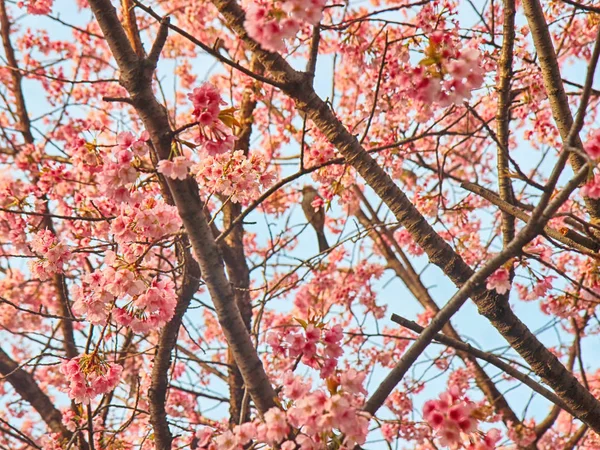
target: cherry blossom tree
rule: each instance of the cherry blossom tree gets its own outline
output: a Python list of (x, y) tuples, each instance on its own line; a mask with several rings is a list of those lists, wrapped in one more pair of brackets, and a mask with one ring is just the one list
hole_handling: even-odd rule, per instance
[[(600, 89), (594, 79), (600, 53), (600, 8), (589, 0), (384, 0), (333, 2), (322, 0), (120, 0), (0, 0), (0, 163), (0, 377), (0, 448), (57, 450), (278, 449), (600, 449), (600, 367), (597, 363), (600, 229)], [(502, 339), (501, 347), (476, 343), (472, 335)], [(478, 313), (461, 321), (472, 304)]]

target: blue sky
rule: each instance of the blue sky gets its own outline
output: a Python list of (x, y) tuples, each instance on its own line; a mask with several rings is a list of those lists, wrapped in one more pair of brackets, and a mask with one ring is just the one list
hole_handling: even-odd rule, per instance
[[(452, 320), (455, 328), (473, 344), (485, 350), (503, 350), (506, 344), (502, 337), (483, 317), (479, 316), (473, 304), (469, 301)], [(385, 274), (378, 287), (380, 293), (379, 302), (388, 305), (388, 317), (393, 312), (413, 320), (422, 310), (402, 283), (389, 273)], [(440, 307), (450, 298), (455, 291), (453, 284), (435, 266), (429, 266), (423, 271), (422, 280)], [(514, 299), (512, 303), (517, 313), (533, 331), (546, 327), (552, 318), (541, 313), (536, 302), (525, 303)], [(331, 90), (331, 56), (320, 57), (315, 84), (316, 88), (323, 98), (327, 97)], [(69, 22), (76, 23), (89, 18), (89, 13), (79, 14), (71, 0), (55, 0), (54, 13)], [(26, 101), (32, 116), (38, 116), (48, 107), (43, 100), (43, 94), (37, 83), (27, 82), (28, 95)], [(69, 39), (71, 35), (69, 30), (45, 18), (30, 16), (23, 21), (29, 26), (51, 29), (53, 38), (59, 36)], [(316, 251), (313, 230), (308, 227), (300, 237), (300, 244), (294, 253), (299, 259), (313, 256)], [(529, 400), (529, 390), (521, 387), (510, 391), (506, 396), (519, 416)], [(435, 397), (445, 387), (445, 377), (432, 380), (424, 393), (418, 397), (422, 401)], [(524, 167), (538, 163), (536, 158), (528, 159), (522, 156), (532, 152), (539, 157), (539, 153), (531, 149), (527, 142), (520, 140), (519, 149), (515, 156)], [(254, 213), (247, 218), (249, 222), (256, 221), (256, 225), (248, 225), (247, 230), (268, 236), (267, 227), (261, 214)], [(569, 343), (569, 339), (551, 327), (538, 336), (548, 345), (555, 345), (562, 339)], [(599, 347), (588, 341), (584, 341), (583, 350), (586, 361), (597, 361), (600, 356)], [(529, 407), (529, 413), (539, 418), (543, 417), (547, 411), (548, 403), (538, 398)], [(584, 72), (581, 65), (567, 67), (564, 74), (573, 81), (581, 82)], [(477, 18), (470, 6), (466, 6), (461, 12), (461, 20), (466, 28)], [(170, 82), (173, 65), (172, 61), (162, 61), (159, 67), (159, 75)], [(212, 58), (202, 57), (197, 61), (196, 66), (199, 72), (212, 65)], [(305, 220), (300, 208), (296, 208), (293, 214), (291, 223), (302, 224)], [(371, 391), (388, 371), (378, 370), (371, 381)], [(413, 258), (418, 273), (426, 267), (426, 258)], [(312, 182), (309, 177), (304, 177), (296, 186)], [(432, 355), (440, 349), (439, 345), (429, 349), (427, 353)], [(381, 325), (394, 325), (388, 318), (381, 320)], [(514, 385), (502, 382), (500, 386), (501, 391)], [(290, 148), (290, 153), (298, 153), (297, 146)], [(341, 214), (340, 210), (334, 205), (333, 214)], [(196, 313), (188, 314), (188, 320), (193, 320)], [(370, 193), (369, 198), (376, 203), (377, 199)], [(331, 242), (338, 236), (329, 236)], [(497, 373), (496, 369), (491, 369), (489, 373)], [(166, 86), (173, 85), (167, 81)], [(571, 174), (568, 170), (565, 177)], [(290, 172), (297, 169), (289, 168)], [(348, 230), (354, 229), (349, 225)]]

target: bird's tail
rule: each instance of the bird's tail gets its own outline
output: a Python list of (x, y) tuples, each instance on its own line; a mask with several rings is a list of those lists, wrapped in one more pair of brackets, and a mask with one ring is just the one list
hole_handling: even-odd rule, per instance
[(320, 253), (326, 252), (330, 247), (323, 232), (318, 232), (317, 234), (319, 249)]

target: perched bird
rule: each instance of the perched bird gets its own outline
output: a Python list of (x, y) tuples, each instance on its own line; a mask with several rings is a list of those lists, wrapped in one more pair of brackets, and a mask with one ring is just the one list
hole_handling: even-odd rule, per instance
[(315, 188), (309, 185), (305, 185), (302, 190), (303, 197), (302, 202), (302, 209), (308, 221), (315, 230), (317, 236), (320, 253), (329, 250), (329, 245), (326, 239), (324, 231), (325, 219), (325, 212), (322, 206), (316, 209), (311, 205), (315, 199), (320, 197)]

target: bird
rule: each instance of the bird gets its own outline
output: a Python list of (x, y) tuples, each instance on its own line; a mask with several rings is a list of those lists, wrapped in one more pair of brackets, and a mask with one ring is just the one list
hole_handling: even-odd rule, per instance
[(325, 211), (322, 205), (316, 209), (311, 205), (316, 198), (321, 198), (314, 187), (307, 185), (302, 188), (303, 197), (302, 202), (302, 209), (308, 221), (315, 231), (317, 235), (320, 254), (326, 251), (330, 248), (324, 232), (325, 218)]

